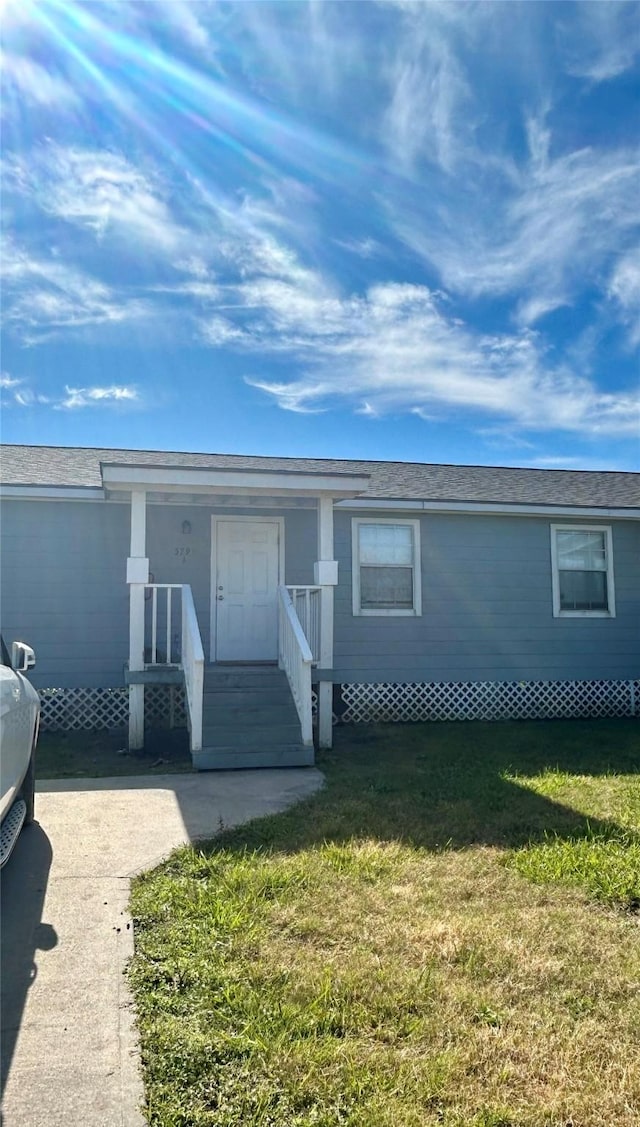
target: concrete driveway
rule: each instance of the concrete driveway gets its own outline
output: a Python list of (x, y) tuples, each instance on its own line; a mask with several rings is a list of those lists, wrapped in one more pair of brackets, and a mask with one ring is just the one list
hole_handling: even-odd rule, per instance
[(130, 876), (157, 863), (179, 844), (214, 835), (221, 828), (281, 810), (316, 791), (323, 778), (314, 768), (121, 778), (41, 781), (36, 800), (37, 823), (25, 830), (2, 876), (2, 1084), (4, 1092), (4, 1127), (139, 1127), (142, 1093), (132, 1007), (123, 971), (134, 945), (127, 907)]

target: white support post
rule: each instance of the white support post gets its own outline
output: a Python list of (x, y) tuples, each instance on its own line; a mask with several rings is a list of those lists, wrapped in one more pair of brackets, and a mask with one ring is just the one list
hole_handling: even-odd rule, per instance
[[(333, 669), (334, 597), (334, 583), (337, 579), (337, 569), (335, 565), (330, 568), (322, 567), (326, 560), (333, 564), (334, 548), (334, 523), (333, 498), (329, 495), (321, 495), (318, 500), (318, 563), (316, 567), (316, 580), (321, 586), (319, 669)], [(333, 710), (333, 681), (322, 680), (318, 686), (318, 739), (320, 748), (331, 748), (333, 732), (332, 720)], [(329, 578), (334, 581), (327, 583), (327, 572), (336, 572)]]
[[(144, 600), (145, 584), (148, 580), (148, 560), (146, 556), (146, 491), (135, 491), (131, 495), (131, 530), (130, 555), (127, 565), (127, 578), (130, 589), (129, 671), (139, 671), (144, 669), (144, 626), (145, 604)], [(134, 750), (144, 747), (144, 685), (129, 685), (129, 749)]]

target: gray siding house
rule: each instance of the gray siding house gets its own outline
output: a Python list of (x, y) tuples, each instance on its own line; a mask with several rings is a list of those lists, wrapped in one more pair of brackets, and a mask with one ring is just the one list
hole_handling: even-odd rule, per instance
[(2, 448), (1, 605), (4, 640), (28, 640), (38, 655), (33, 680), (42, 695), (44, 724), (54, 727), (128, 726), (131, 747), (143, 745), (145, 725), (165, 718), (189, 727), (194, 764), (201, 768), (312, 763), (314, 742), (330, 747), (334, 722), (634, 714), (640, 694), (640, 474), (567, 471), (103, 449), (7, 446)]

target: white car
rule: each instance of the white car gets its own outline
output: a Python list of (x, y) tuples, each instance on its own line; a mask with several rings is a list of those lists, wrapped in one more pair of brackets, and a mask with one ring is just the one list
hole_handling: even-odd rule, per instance
[(22, 826), (34, 820), (35, 752), (39, 726), (40, 706), (39, 695), (24, 675), (36, 664), (33, 650), (24, 643), (13, 642), (11, 658), (3, 640), (0, 636), (1, 661), (0, 669), (0, 868), (7, 861), (15, 845)]

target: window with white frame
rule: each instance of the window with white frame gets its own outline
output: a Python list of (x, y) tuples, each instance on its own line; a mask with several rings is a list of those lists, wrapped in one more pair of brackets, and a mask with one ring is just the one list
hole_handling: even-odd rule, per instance
[(611, 528), (601, 526), (551, 525), (551, 546), (553, 581), (553, 616), (594, 617), (615, 617), (614, 581)]
[(358, 615), (421, 615), (420, 551), (420, 522), (416, 520), (403, 520), (354, 518), (352, 526), (353, 542), (353, 614)]

